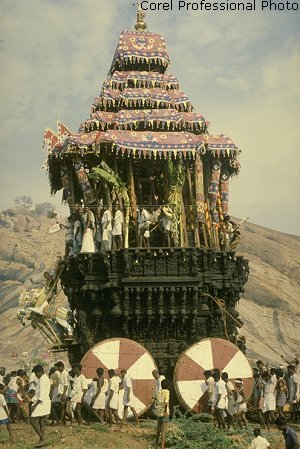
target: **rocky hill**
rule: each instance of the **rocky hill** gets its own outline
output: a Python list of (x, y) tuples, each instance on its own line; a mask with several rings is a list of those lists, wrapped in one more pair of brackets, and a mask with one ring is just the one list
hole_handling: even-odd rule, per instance
[[(238, 251), (250, 260), (250, 276), (246, 288), (245, 296), (240, 301), (238, 309), (245, 326), (240, 332), (247, 337), (248, 358), (268, 360), (274, 364), (282, 361), (281, 354), (290, 360), (300, 346), (300, 237), (285, 234), (246, 222), (242, 227), (242, 238)], [(1, 364), (11, 368), (22, 365), (24, 358), (23, 354), (35, 350), (44, 350), (47, 346), (41, 335), (29, 325), (22, 327), (16, 318), (16, 310), (18, 303), (18, 296), (23, 289), (38, 286), (43, 280), (43, 272), (52, 267), (58, 254), (64, 252), (64, 231), (49, 235), (48, 229), (55, 222), (44, 215), (36, 215), (22, 211), (11, 210), (0, 213), (0, 336)], [(62, 293), (58, 300), (65, 302)]]

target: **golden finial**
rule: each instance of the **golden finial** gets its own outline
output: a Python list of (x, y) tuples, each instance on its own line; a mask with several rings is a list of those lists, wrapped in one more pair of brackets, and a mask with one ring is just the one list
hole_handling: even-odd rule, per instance
[(148, 28), (147, 27), (146, 23), (144, 22), (145, 14), (140, 5), (140, 3), (137, 3), (138, 7), (137, 14), (137, 21), (135, 25), (135, 29), (138, 31), (143, 31)]

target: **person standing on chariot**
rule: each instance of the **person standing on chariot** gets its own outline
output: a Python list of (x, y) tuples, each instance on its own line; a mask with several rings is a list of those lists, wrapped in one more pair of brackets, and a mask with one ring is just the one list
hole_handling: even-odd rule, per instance
[(94, 238), (95, 243), (95, 247), (96, 251), (100, 251), (101, 250), (102, 234), (102, 226), (100, 218), (100, 213), (98, 210), (95, 216), (96, 230)]
[(75, 214), (73, 213), (67, 218), (66, 222), (66, 226), (60, 223), (60, 228), (64, 228), (66, 229), (65, 240), (65, 255), (66, 257), (74, 255), (73, 254), (73, 248), (74, 232), (74, 228)]
[(81, 217), (83, 212), (82, 208), (81, 208), (77, 211), (76, 215), (73, 228), (73, 234), (74, 232), (73, 241), (73, 254), (76, 256), (80, 252), (82, 244), (83, 234), (83, 226)]
[(81, 248), (80, 253), (94, 253), (95, 251), (94, 237), (95, 229), (95, 218), (93, 213), (90, 209), (89, 207), (85, 207), (83, 217), (82, 215), (83, 231), (82, 245)]
[(122, 425), (124, 425), (127, 419), (128, 413), (128, 408), (130, 408), (133, 414), (137, 424), (139, 424), (139, 421), (137, 413), (134, 406), (134, 397), (132, 389), (132, 380), (130, 376), (125, 369), (122, 369), (120, 373), (124, 390), (123, 401), (124, 409), (124, 413), (122, 423)]
[(149, 229), (151, 222), (150, 218), (151, 214), (143, 207), (139, 212), (139, 223), (138, 227), (139, 239), (139, 246), (149, 248), (150, 244), (150, 231)]
[(107, 207), (103, 214), (101, 222), (102, 226), (102, 237), (101, 250), (103, 251), (107, 251), (111, 250), (112, 240), (112, 216), (110, 211), (108, 207)]
[(123, 247), (123, 225), (124, 219), (123, 214), (118, 205), (116, 205), (116, 209), (113, 221), (112, 235), (113, 239), (113, 245), (114, 249), (119, 249)]
[(169, 207), (163, 207), (162, 210), (162, 216), (160, 222), (164, 232), (166, 239), (167, 243), (167, 247), (170, 247), (171, 245), (172, 240), (171, 236), (173, 231), (174, 231), (174, 215), (173, 210)]

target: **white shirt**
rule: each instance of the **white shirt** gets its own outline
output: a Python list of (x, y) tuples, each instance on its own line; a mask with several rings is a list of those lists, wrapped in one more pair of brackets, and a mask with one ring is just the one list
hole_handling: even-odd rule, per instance
[(120, 378), (117, 376), (115, 376), (111, 378), (108, 383), (108, 392), (113, 391), (116, 393), (120, 392), (119, 391)]
[(113, 235), (122, 235), (122, 225), (124, 220), (122, 212), (119, 210), (117, 210), (114, 217), (114, 222), (112, 232)]
[(208, 402), (212, 402), (214, 398), (215, 386), (215, 382), (213, 377), (212, 376), (208, 378), (205, 381), (209, 395)]
[(35, 393), (36, 400), (42, 401), (36, 406), (36, 407), (32, 413), (31, 417), (38, 417), (45, 416), (50, 414), (51, 405), (50, 396), (49, 398), (50, 392), (50, 381), (49, 377), (45, 374), (44, 374), (38, 379), (36, 388)]
[(10, 381), (8, 385), (10, 389), (11, 389), (17, 392), (19, 391), (20, 387), (17, 382), (21, 380), (21, 384), (23, 384), (23, 382), (21, 378), (22, 377), (16, 376), (14, 377), (10, 380)]
[(112, 219), (111, 213), (109, 209), (107, 209), (104, 213), (102, 217), (102, 226), (103, 230), (106, 229), (107, 231), (111, 231), (112, 229), (111, 221)]
[(122, 382), (124, 390), (128, 390), (130, 387), (132, 390), (132, 380), (129, 374), (127, 374), (123, 377)]
[(0, 420), (8, 418), (7, 414), (4, 408), (4, 407), (8, 405), (7, 404), (5, 398), (3, 394), (0, 394)]
[(215, 383), (215, 404), (218, 400), (219, 395), (221, 395), (220, 399), (217, 405), (217, 408), (224, 409), (225, 409), (226, 405), (226, 396), (227, 398), (226, 384), (221, 378), (219, 381)]
[(264, 438), (259, 435), (259, 436), (253, 439), (251, 445), (249, 449), (266, 449), (270, 447), (270, 445), (268, 441)]
[(50, 389), (50, 380), (46, 374), (43, 374), (38, 380), (35, 394), (36, 398), (41, 401), (47, 400), (49, 399)]
[(29, 377), (29, 390), (32, 389), (36, 390), (37, 382), (38, 380), (34, 372), (32, 372)]
[(65, 387), (67, 387), (67, 389), (66, 394), (71, 392), (67, 391), (70, 389), (70, 384), (68, 371), (65, 368), (65, 370), (61, 372), (61, 374), (59, 378), (58, 389), (58, 394), (61, 394), (61, 396), (64, 392)]
[(88, 388), (88, 385), (86, 377), (82, 374), (80, 374), (77, 378), (76, 376), (73, 384), (73, 388), (74, 392), (81, 393), (85, 390), (89, 389)]
[(164, 375), (160, 375), (158, 379), (155, 380), (155, 389), (154, 394), (156, 395), (161, 389), (161, 383), (163, 379), (164, 381), (165, 377)]

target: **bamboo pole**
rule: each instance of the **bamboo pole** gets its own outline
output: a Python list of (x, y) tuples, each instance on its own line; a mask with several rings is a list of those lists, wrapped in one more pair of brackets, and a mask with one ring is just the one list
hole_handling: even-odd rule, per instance
[(200, 239), (198, 223), (197, 217), (196, 204), (195, 198), (193, 192), (193, 188), (190, 170), (189, 169), (189, 164), (187, 160), (186, 162), (186, 170), (188, 185), (189, 194), (190, 198), (190, 204), (192, 204), (192, 210), (194, 226), (194, 234), (195, 242), (196, 246), (200, 246)]
[(180, 230), (180, 246), (183, 247), (188, 247), (188, 236), (187, 232), (186, 219), (185, 208), (183, 198), (183, 192), (181, 192), (181, 211)]
[(138, 233), (137, 212), (137, 201), (135, 189), (134, 179), (133, 174), (133, 169), (132, 158), (131, 155), (128, 161), (128, 165), (129, 173), (128, 171), (129, 183), (129, 193), (130, 201), (132, 206), (131, 213), (134, 221), (135, 229), (136, 240), (138, 243)]
[[(73, 164), (70, 164), (70, 177), (71, 185), (72, 203), (73, 204), (69, 205), (70, 209), (70, 212), (74, 212), (73, 211), (75, 204), (75, 197), (74, 180), (74, 175)], [(83, 199), (84, 201), (84, 198)]]
[[(124, 222), (124, 226), (123, 230), (124, 236), (124, 248), (128, 248), (129, 244), (129, 216), (130, 212), (129, 210), (129, 206), (130, 205), (126, 206), (124, 200), (119, 192), (117, 192), (117, 196), (120, 209), (123, 210), (123, 215), (125, 219)], [(114, 167), (114, 171), (117, 176), (119, 176), (118, 169), (117, 159), (115, 158), (113, 161)], [(124, 208), (125, 210), (125, 215), (124, 212)]]
[(207, 236), (206, 228), (205, 223), (201, 223), (201, 227), (204, 239), (205, 248), (206, 246), (208, 249), (209, 245), (209, 244)]

